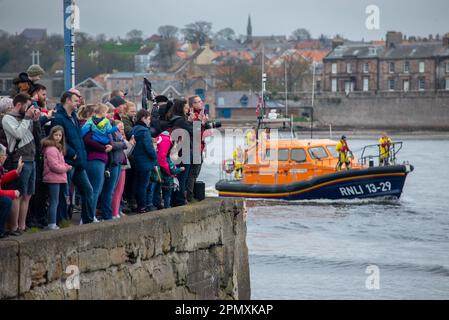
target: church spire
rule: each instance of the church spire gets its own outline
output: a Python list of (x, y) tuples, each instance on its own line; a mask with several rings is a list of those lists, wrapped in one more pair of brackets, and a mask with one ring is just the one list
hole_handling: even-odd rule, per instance
[(249, 14), (248, 18), (247, 31), (247, 40), (246, 38), (247, 43), (251, 43), (252, 41), (252, 30), (251, 17)]

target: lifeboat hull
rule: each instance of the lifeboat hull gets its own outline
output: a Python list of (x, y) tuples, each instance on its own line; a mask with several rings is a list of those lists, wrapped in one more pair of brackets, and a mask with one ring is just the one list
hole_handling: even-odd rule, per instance
[(409, 172), (413, 171), (413, 166), (409, 165), (394, 165), (392, 166), (375, 167), (360, 169), (352, 169), (319, 176), (307, 180), (294, 182), (289, 184), (268, 185), (264, 184), (256, 184), (250, 185), (235, 181), (220, 180), (215, 187), (221, 197), (233, 197), (256, 198), (288, 200), (342, 199), (358, 199), (382, 197), (389, 198), (400, 198), (406, 178)]

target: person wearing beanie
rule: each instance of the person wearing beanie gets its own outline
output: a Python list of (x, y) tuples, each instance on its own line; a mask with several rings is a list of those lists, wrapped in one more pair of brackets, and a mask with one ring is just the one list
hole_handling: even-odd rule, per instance
[(169, 100), (166, 96), (162, 95), (159, 95), (155, 97), (155, 102), (159, 104), (159, 105), (163, 103), (167, 103)]
[(27, 73), (29, 77), (29, 79), (33, 82), (40, 80), (41, 78), (45, 73), (44, 69), (39, 65), (35, 64), (34, 64), (27, 69)]

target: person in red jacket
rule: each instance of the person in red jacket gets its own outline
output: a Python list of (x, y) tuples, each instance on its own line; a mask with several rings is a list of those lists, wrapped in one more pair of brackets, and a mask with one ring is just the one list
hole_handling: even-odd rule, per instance
[[(12, 200), (20, 197), (20, 192), (17, 190), (4, 190), (3, 186), (15, 180), (20, 174), (22, 170), (24, 164), (21, 157), (19, 159), (17, 169), (6, 173), (6, 170), (2, 167), (7, 158), (7, 148), (0, 144), (0, 239), (5, 237), (6, 235), (4, 227), (9, 217), (12, 205)], [(20, 235), (20, 233), (16, 233), (12, 232), (11, 235)]]

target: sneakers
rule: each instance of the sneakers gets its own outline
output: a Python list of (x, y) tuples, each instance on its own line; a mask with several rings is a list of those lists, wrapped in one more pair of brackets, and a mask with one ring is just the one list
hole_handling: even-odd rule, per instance
[(138, 209), (135, 211), (139, 214), (143, 214), (149, 212), (147, 209), (148, 208), (141, 208), (139, 209)]
[(13, 231), (9, 231), (8, 234), (12, 236), (21, 236), (23, 233), (21, 230), (17, 229)]
[[(98, 223), (102, 221), (100, 220), (99, 220), (95, 217), (97, 216), (94, 216), (93, 223)], [(83, 223), (82, 219), (81, 218), (79, 225), (82, 225)]]
[(49, 224), (46, 228), (46, 230), (58, 230), (60, 229), (59, 226), (58, 226), (55, 224)]
[(113, 216), (112, 219), (115, 220), (119, 219), (122, 217), (119, 215), (115, 216)]

